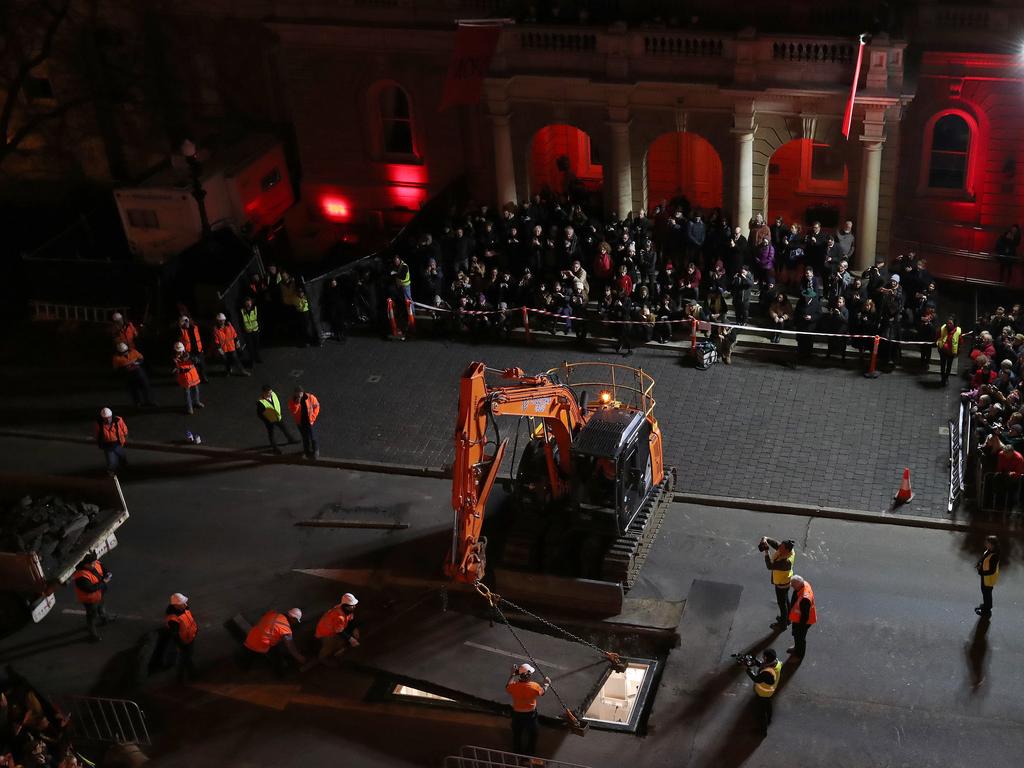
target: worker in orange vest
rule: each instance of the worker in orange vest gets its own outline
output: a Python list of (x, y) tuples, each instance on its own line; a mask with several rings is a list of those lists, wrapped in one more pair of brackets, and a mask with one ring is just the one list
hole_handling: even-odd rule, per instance
[(192, 416), (195, 407), (201, 409), (205, 407), (200, 398), (200, 376), (195, 363), (182, 342), (177, 342), (174, 346), (175, 357), (173, 362), (174, 366), (173, 372), (176, 376), (179, 386), (183, 389), (185, 396), (186, 413)]
[(794, 641), (794, 645), (786, 650), (787, 652), (800, 658), (804, 657), (805, 651), (806, 636), (810, 627), (816, 623), (816, 610), (814, 594), (811, 584), (799, 575), (794, 575), (790, 581), (792, 592), (790, 603), (789, 620), (791, 624)]
[[(165, 611), (165, 631), (161, 641), (168, 644), (164, 647), (175, 647), (177, 651), (177, 673), (179, 683), (185, 683), (187, 679), (196, 677), (196, 669), (194, 661), (194, 646), (198, 631), (198, 625), (192, 613), (187, 596), (178, 591), (170, 596), (169, 603)], [(162, 658), (163, 654), (158, 652), (157, 658)]]
[(130, 321), (126, 321), (121, 312), (114, 312), (111, 318), (111, 334), (115, 345), (122, 343), (133, 349), (136, 347), (136, 340), (138, 336), (138, 331), (135, 325)]
[(315, 636), (321, 643), (318, 659), (327, 666), (335, 666), (334, 658), (342, 654), (348, 647), (359, 647), (359, 630), (356, 624), (354, 612), (359, 600), (351, 593), (347, 593), (342, 596), (341, 601), (323, 614), (316, 627)]
[(145, 406), (154, 406), (149, 380), (144, 368), (144, 358), (138, 350), (131, 347), (125, 342), (118, 342), (112, 361), (113, 367), (118, 374), (123, 377), (130, 395), (136, 407)]
[(179, 319), (180, 336), (179, 340), (191, 358), (203, 383), (207, 383), (208, 379), (206, 373), (201, 334), (198, 328), (187, 315), (182, 315)]
[(104, 407), (99, 411), (99, 417), (96, 421), (94, 432), (98, 447), (104, 451), (108, 474), (114, 476), (121, 464), (127, 465), (128, 461), (125, 451), (126, 441), (128, 430), (124, 420), (119, 416), (115, 416), (110, 408)]
[(86, 623), (90, 640), (94, 642), (102, 640), (96, 625), (105, 625), (114, 619), (107, 615), (104, 606), (105, 595), (112, 574), (103, 567), (94, 552), (89, 552), (78, 565), (72, 576), (72, 584), (79, 603), (83, 605), (86, 615)]
[(538, 732), (537, 717), (537, 698), (546, 694), (551, 682), (548, 677), (543, 677), (543, 685), (531, 680), (536, 668), (528, 663), (513, 665), (512, 675), (506, 684), (506, 691), (512, 698), (512, 716), (513, 752), (524, 755), (532, 755), (535, 751)]
[(284, 655), (286, 650), (289, 657), (301, 666), (306, 663), (305, 657), (300, 653), (295, 645), (293, 636), (294, 630), (301, 622), (302, 612), (299, 608), (291, 608), (285, 614), (272, 610), (265, 613), (249, 632), (244, 642), (245, 654), (243, 665), (247, 668), (260, 659), (268, 659), (279, 672), (284, 672), (289, 663), (289, 658)]
[(319, 400), (311, 393), (306, 393), (302, 386), (297, 386), (289, 403), (289, 407), (297, 425), (302, 438), (304, 455), (308, 458), (319, 459), (319, 446), (314, 428), (320, 411)]
[(223, 313), (217, 313), (216, 318), (216, 323), (213, 331), (214, 343), (217, 353), (224, 361), (226, 375), (232, 375), (233, 367), (237, 367), (240, 373), (245, 376), (252, 375), (242, 364), (238, 354), (239, 337), (233, 326)]

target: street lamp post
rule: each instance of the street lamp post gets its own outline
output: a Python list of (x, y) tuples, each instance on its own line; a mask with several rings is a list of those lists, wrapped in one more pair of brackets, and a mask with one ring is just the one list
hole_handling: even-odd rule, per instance
[(206, 239), (211, 234), (211, 228), (205, 204), (206, 191), (202, 184), (202, 165), (198, 155), (198, 150), (195, 144), (190, 140), (186, 139), (182, 144), (180, 150), (186, 161), (189, 169), (191, 185), (190, 191), (197, 204), (201, 222), (202, 239)]

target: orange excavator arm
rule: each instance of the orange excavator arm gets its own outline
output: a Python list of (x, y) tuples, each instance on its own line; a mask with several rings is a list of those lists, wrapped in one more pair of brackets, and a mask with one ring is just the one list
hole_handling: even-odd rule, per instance
[(544, 447), (553, 496), (558, 497), (567, 492), (571, 463), (572, 436), (584, 419), (571, 389), (553, 382), (547, 375), (526, 376), (521, 369), (511, 368), (500, 371), (501, 378), (515, 382), (505, 386), (489, 387), (486, 382), (487, 367), (483, 363), (473, 362), (461, 377), (458, 419), (454, 437), (455, 455), (453, 466), (452, 505), (455, 515), (451, 551), (445, 565), (446, 575), (455, 581), (473, 583), (483, 578), (486, 565), (486, 539), (481, 536), (486, 503), (498, 474), (507, 446), (507, 439), (500, 442), (492, 453), (488, 454), (487, 427), (489, 419), (503, 415), (525, 416), (542, 420), (546, 431)]

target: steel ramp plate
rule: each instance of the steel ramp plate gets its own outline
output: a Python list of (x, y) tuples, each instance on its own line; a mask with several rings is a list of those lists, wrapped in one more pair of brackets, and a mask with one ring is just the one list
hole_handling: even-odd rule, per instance
[[(424, 605), (410, 612), (386, 632), (374, 634), (374, 639), (347, 656), (349, 662), (404, 678), (412, 683), (426, 683), (460, 701), (494, 705), (510, 704), (505, 688), (514, 663), (529, 661), (507, 626), (454, 611), (443, 612), (435, 606)], [(608, 667), (608, 662), (593, 649), (570, 641), (516, 628), (516, 632), (536, 659), (539, 673), (547, 675), (568, 706), (578, 708), (592, 696)], [(564, 713), (550, 690), (538, 703), (540, 715), (555, 718)]]

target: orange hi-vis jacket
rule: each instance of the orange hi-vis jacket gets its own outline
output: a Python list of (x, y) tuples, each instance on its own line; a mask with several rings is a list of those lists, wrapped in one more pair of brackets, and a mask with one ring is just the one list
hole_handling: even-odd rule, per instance
[[(190, 324), (189, 328), (180, 328), (180, 342), (184, 345), (186, 352), (198, 354), (202, 353), (203, 349), (201, 335), (198, 328), (194, 325)], [(195, 343), (193, 345), (193, 338)]]
[[(315, 395), (307, 392), (304, 394), (308, 411), (309, 419), (309, 424), (312, 426), (317, 420), (320, 408), (319, 402)], [(289, 407), (297, 425), (301, 425), (302, 415), (302, 405), (300, 400), (298, 400), (293, 396), (289, 401)]]
[(100, 603), (103, 597), (102, 591), (89, 592), (85, 592), (78, 588), (76, 583), (78, 579), (83, 577), (93, 584), (98, 584), (102, 582), (104, 574), (104, 570), (102, 565), (98, 559), (89, 565), (75, 571), (72, 577), (72, 581), (77, 599), (82, 605), (94, 605)]
[(180, 614), (168, 614), (166, 618), (167, 625), (172, 628), (176, 625), (178, 637), (183, 644), (191, 644), (197, 635), (198, 631), (198, 626), (190, 610), (186, 610)]
[(321, 639), (344, 632), (355, 614), (345, 614), (340, 604), (328, 610), (321, 618), (316, 626), (315, 637)]
[(235, 351), (237, 344), (237, 334), (230, 322), (226, 322), (223, 326), (215, 326), (213, 332), (215, 347), (222, 352), (226, 353)]
[(186, 353), (175, 358), (174, 364), (178, 383), (182, 388), (190, 388), (196, 386), (200, 383), (200, 378), (194, 363), (190, 360)]
[(116, 370), (125, 371), (134, 371), (138, 370), (143, 360), (143, 356), (134, 348), (130, 348), (125, 354), (117, 353), (113, 354), (113, 366)]
[(102, 418), (98, 419), (95, 428), (95, 435), (97, 442), (101, 445), (105, 445), (118, 444), (122, 446), (126, 445), (126, 439), (128, 432), (126, 425), (121, 417), (115, 415), (109, 424)]
[(803, 599), (808, 599), (810, 604), (806, 625), (812, 625), (816, 623), (816, 609), (813, 590), (810, 584), (805, 581), (801, 591), (797, 593), (793, 601), (789, 616), (790, 622), (796, 624), (801, 623), (801, 609), (800, 604)]
[(544, 695), (544, 689), (539, 683), (532, 681), (525, 681), (515, 680), (507, 683), (506, 690), (512, 698), (513, 704), (513, 711), (522, 713), (526, 713), (534, 711), (537, 705), (536, 701), (538, 697)]
[(115, 326), (112, 332), (113, 340), (115, 344), (120, 343), (124, 343), (128, 345), (130, 349), (134, 349), (138, 332), (134, 324), (129, 321), (119, 327)]
[(267, 653), (283, 639), (292, 635), (292, 630), (287, 618), (284, 614), (274, 611), (267, 611), (250, 631), (247, 636), (243, 646), (256, 653)]

